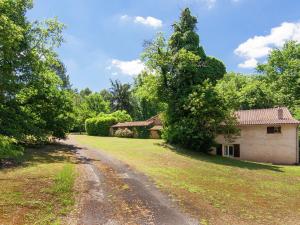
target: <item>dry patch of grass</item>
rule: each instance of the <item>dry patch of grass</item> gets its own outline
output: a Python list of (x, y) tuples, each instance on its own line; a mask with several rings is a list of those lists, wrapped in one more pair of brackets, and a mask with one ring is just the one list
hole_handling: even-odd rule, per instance
[(31, 224), (60, 224), (59, 218), (65, 215), (71, 210), (74, 203), (74, 199), (73, 186), (75, 177), (73, 153), (69, 149), (64, 146), (58, 145), (52, 145), (37, 149), (27, 149), (24, 158), (24, 162), (20, 165), (12, 168), (0, 169), (0, 224)]
[(72, 137), (80, 143), (94, 148), (98, 148), (130, 165), (132, 167), (148, 175), (161, 189), (177, 199), (182, 208), (197, 217), (204, 224), (299, 224), (300, 218), (300, 166), (278, 166), (267, 164), (238, 161), (225, 158), (204, 155), (177, 149), (164, 145), (163, 141), (159, 140), (124, 139), (117, 138), (95, 137), (77, 135)]

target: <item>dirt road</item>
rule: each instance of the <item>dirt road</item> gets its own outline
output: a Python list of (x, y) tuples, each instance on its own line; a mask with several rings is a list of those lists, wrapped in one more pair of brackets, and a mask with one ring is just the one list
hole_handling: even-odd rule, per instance
[(129, 166), (109, 156), (100, 150), (80, 146), (71, 138), (63, 143), (70, 145), (76, 150), (77, 156), (79, 160), (78, 166), (79, 178), (75, 188), (78, 190), (77, 204), (76, 211), (67, 222), (69, 224), (92, 225), (104, 224), (105, 225), (123, 225), (128, 224), (151, 225), (190, 225), (199, 224), (196, 220), (181, 212), (167, 196), (160, 192), (148, 178), (144, 175), (132, 170)]

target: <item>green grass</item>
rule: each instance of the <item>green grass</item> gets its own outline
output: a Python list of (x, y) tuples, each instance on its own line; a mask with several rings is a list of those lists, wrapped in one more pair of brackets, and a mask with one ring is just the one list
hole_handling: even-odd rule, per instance
[(204, 221), (208, 224), (235, 224), (242, 220), (248, 224), (296, 224), (300, 219), (300, 167), (296, 166), (280, 166), (274, 165), (241, 161), (191, 152), (174, 148), (175, 147), (165, 145), (162, 140), (123, 139), (119, 138), (99, 137), (94, 137), (82, 135), (74, 135), (75, 140), (82, 144), (99, 149), (125, 162), (135, 169), (144, 173), (154, 180), (157, 186), (178, 200), (180, 205), (187, 211), (198, 217), (200, 221)]
[(74, 191), (73, 189), (75, 177), (75, 166), (73, 162), (73, 153), (68, 149), (63, 146), (47, 146), (41, 149), (27, 149), (24, 156), (24, 162), (20, 165), (12, 168), (0, 169), (0, 224), (36, 224), (40, 225), (47, 224), (60, 224), (60, 218), (64, 216), (71, 211), (74, 204)]

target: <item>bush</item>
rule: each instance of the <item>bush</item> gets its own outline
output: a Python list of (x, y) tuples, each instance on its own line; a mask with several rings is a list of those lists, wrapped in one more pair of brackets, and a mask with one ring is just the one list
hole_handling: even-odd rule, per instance
[(150, 127), (135, 127), (134, 130), (135, 135), (136, 133), (136, 138), (138, 138), (145, 139), (150, 137)]
[(101, 113), (96, 117), (88, 119), (85, 121), (85, 125), (86, 131), (88, 135), (99, 136), (109, 136), (109, 131), (111, 126), (119, 122), (132, 121), (131, 117), (127, 112), (123, 110), (124, 111), (117, 111), (110, 114)]
[(18, 145), (15, 139), (7, 137), (7, 136), (0, 135), (0, 160), (5, 159), (16, 159), (20, 158), (23, 154), (24, 148)]
[(87, 119), (85, 123), (86, 131), (88, 135), (99, 136), (109, 136), (109, 130), (112, 125), (116, 124), (116, 118), (115, 118), (111, 116), (101, 116), (103, 117), (98, 117)]
[(133, 133), (132, 131), (127, 128), (123, 129), (118, 129), (115, 133), (114, 135), (117, 137), (128, 138), (132, 138), (134, 134)]
[(124, 122), (128, 122), (133, 120), (132, 119), (130, 115), (124, 110), (118, 110), (110, 114), (101, 113), (97, 115), (99, 116), (97, 117), (110, 116), (111, 116), (115, 118), (118, 123)]

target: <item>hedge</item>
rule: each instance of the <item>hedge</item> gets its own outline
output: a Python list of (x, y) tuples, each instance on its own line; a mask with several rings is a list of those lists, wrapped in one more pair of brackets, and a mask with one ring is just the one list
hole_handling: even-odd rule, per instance
[(105, 117), (98, 117), (87, 119), (85, 123), (86, 131), (88, 135), (97, 136), (109, 136), (109, 130), (112, 125), (116, 124), (117, 121), (115, 117), (109, 116)]

